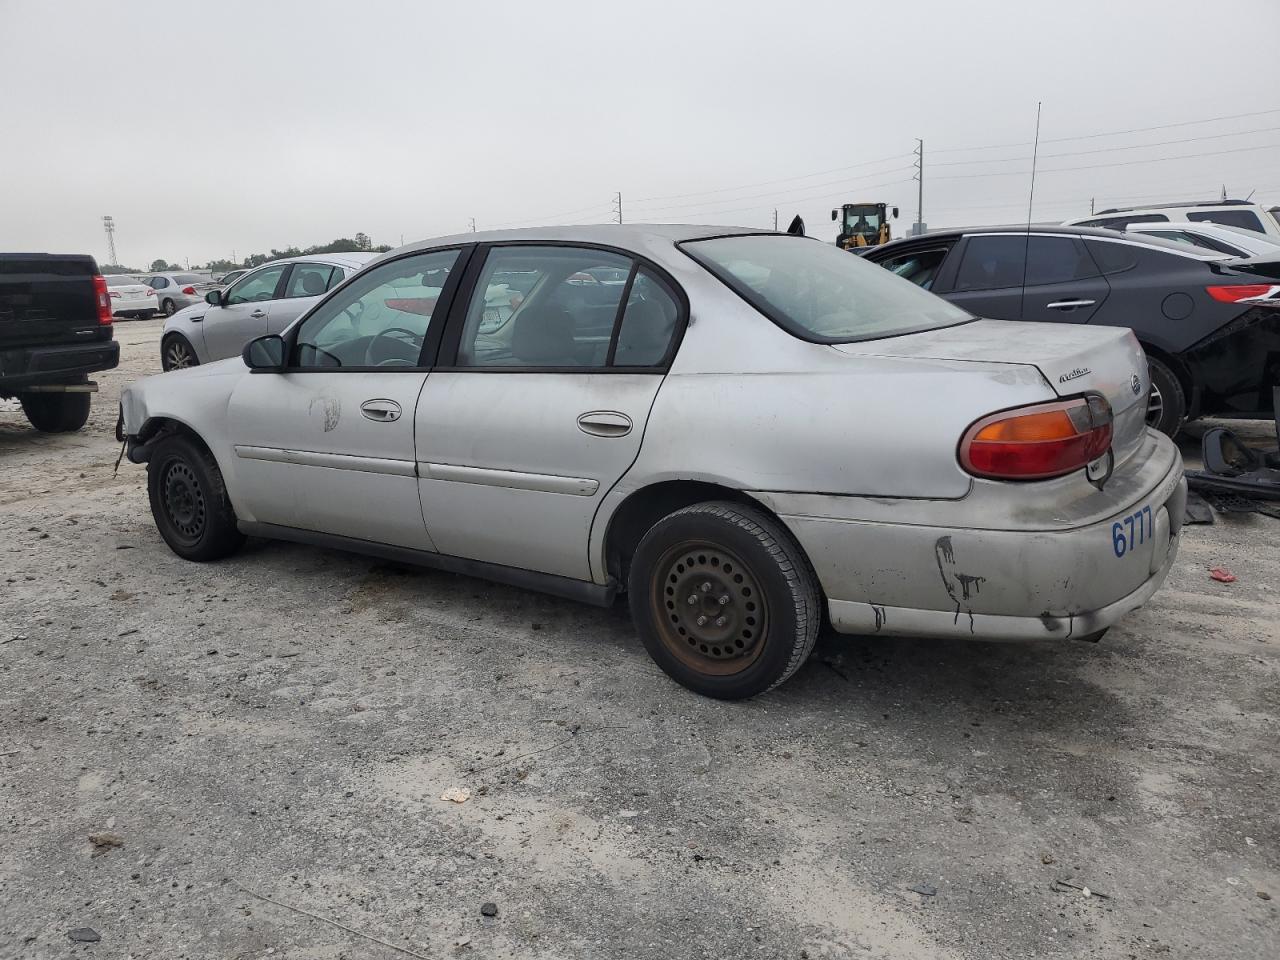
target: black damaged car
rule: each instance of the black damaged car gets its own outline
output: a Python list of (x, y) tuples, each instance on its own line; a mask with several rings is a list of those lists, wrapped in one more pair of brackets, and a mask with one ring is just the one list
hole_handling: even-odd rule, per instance
[(1207, 416), (1271, 419), (1274, 414), (1272, 388), (1280, 382), (1280, 259), (1265, 257), (1238, 259), (1177, 243), (1097, 228), (1026, 225), (942, 230), (869, 249), (863, 256), (980, 316), (998, 319), (1067, 322), (1129, 327), (1145, 348), (1152, 372), (1148, 424), (1172, 436), (1186, 419)]

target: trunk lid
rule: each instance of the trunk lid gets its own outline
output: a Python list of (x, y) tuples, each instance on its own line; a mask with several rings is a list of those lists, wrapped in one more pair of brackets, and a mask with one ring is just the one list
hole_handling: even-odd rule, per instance
[(1149, 376), (1144, 352), (1129, 328), (1015, 321), (979, 320), (969, 323), (898, 337), (838, 345), (834, 348), (849, 355), (917, 358), (995, 364), (1003, 363), (1035, 366), (1058, 397), (1072, 397), (1087, 393), (1100, 393), (1111, 405), (1115, 419), (1113, 447), (1118, 463), (1138, 448), (1145, 429)]
[(0, 349), (35, 344), (45, 345), (82, 341), (100, 331), (93, 278), (97, 273), (96, 263), (90, 255), (18, 254), (0, 253)]

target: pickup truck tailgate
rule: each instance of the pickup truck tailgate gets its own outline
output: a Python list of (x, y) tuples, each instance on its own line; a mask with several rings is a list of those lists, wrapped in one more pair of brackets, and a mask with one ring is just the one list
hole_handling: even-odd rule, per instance
[(93, 278), (98, 271), (94, 258), (84, 255), (60, 255), (40, 253), (2, 253), (0, 257), (0, 350), (38, 344), (43, 346), (76, 343), (103, 338), (98, 316)]

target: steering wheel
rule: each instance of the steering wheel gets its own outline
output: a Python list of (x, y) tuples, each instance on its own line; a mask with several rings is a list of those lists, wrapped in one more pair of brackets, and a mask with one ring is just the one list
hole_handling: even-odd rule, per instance
[(417, 366), (417, 358), (408, 361), (402, 357), (388, 357), (381, 360), (374, 360), (375, 346), (380, 339), (388, 338), (393, 334), (404, 334), (407, 339), (396, 338), (398, 342), (405, 343), (419, 350), (421, 349), (422, 341), (416, 332), (402, 327), (391, 327), (382, 330), (373, 336), (368, 343), (365, 354), (365, 366)]

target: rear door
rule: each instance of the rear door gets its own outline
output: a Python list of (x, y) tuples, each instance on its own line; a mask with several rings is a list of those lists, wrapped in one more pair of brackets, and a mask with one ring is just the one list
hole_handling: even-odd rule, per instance
[[(416, 429), (419, 482), (423, 514), (436, 548), (442, 553), (583, 580), (591, 580), (587, 540), (598, 504), (636, 459), (650, 410), (688, 312), (676, 285), (653, 267), (618, 252), (561, 244), (496, 245), (478, 252), (466, 297), (453, 310), (439, 366), (429, 375), (418, 408)], [(594, 285), (589, 296), (582, 296), (582, 274), (624, 271), (626, 282)]]
[(1005, 233), (967, 236), (958, 252), (959, 263), (955, 279), (945, 297), (977, 315), (994, 319), (1088, 323), (1107, 297), (1110, 288), (1080, 239), (1072, 235)]
[(331, 278), (336, 268), (329, 264), (309, 262), (293, 263), (286, 278), (282, 296), (271, 303), (267, 320), (267, 333), (281, 333), (295, 320), (314, 305), (331, 285)]
[(212, 361), (239, 355), (247, 341), (268, 333), (268, 320), (273, 302), (282, 286), (288, 264), (277, 264), (263, 267), (243, 277), (226, 292), (221, 306), (212, 306), (205, 312), (203, 322), (206, 347)]

